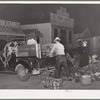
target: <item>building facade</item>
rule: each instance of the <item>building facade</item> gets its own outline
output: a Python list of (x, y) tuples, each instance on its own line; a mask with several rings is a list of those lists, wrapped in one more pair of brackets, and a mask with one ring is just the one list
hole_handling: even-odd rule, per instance
[(62, 7), (61, 6), (59, 11), (58, 9), (56, 14), (52, 13), (50, 13), (50, 21), (52, 25), (52, 38), (54, 41), (54, 38), (58, 36), (59, 37), (61, 38), (61, 43), (67, 48), (72, 48), (73, 46), (73, 33), (74, 23), (74, 19), (73, 19), (69, 17), (69, 13), (67, 12), (65, 8)]
[(15, 22), (3, 20), (0, 20), (0, 50), (1, 52), (4, 47), (6, 43), (16, 40), (20, 39), (24, 39), (25, 35), (22, 30), (20, 26), (20, 23), (19, 22)]
[(50, 13), (50, 19), (48, 20), (51, 20), (47, 23), (43, 22), (45, 23), (33, 24), (25, 25), (21, 25), (22, 30), (33, 29), (37, 28), (43, 35), (44, 36), (41, 40), (41, 44), (53, 43), (52, 42), (54, 41), (55, 37), (57, 37), (61, 38), (61, 43), (67, 48), (73, 48), (73, 33), (74, 23), (74, 19), (70, 18), (69, 15), (69, 14), (66, 10), (66, 8), (60, 7), (60, 9), (59, 11), (58, 9), (56, 14), (54, 13)]

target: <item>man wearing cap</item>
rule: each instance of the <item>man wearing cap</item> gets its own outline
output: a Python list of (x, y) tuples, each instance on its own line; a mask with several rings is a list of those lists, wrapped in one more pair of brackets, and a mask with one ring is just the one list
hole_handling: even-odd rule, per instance
[(51, 51), (50, 50), (50, 55), (52, 55), (54, 51), (56, 53), (57, 57), (56, 61), (56, 65), (55, 76), (53, 77), (58, 78), (60, 78), (60, 71), (62, 66), (64, 66), (65, 72), (66, 70), (66, 74), (69, 80), (70, 76), (67, 64), (65, 56), (65, 51), (64, 53), (65, 48), (64, 47), (60, 42), (60, 38), (58, 37), (56, 37), (54, 41), (55, 43)]

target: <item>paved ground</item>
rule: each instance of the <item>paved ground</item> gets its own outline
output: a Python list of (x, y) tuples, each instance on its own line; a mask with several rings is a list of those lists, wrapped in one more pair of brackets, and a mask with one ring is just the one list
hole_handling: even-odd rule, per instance
[[(31, 76), (29, 80), (26, 82), (21, 82), (17, 77), (17, 75), (7, 74), (0, 73), (0, 89), (45, 89), (42, 84), (42, 80), (44, 79), (44, 75), (42, 74), (40, 77), (39, 75), (35, 76)], [(77, 83), (73, 81), (64, 81), (63, 85), (61, 89), (100, 89), (100, 81), (96, 81), (92, 83), (92, 84), (87, 86), (83, 86), (81, 83)]]

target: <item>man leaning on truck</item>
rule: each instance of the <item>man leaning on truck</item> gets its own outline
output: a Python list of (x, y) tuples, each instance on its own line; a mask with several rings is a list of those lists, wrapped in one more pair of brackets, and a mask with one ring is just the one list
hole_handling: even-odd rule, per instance
[(50, 55), (54, 54), (52, 53), (55, 52), (57, 56), (56, 63), (55, 72), (55, 76), (53, 77), (58, 78), (60, 78), (60, 74), (61, 68), (63, 65), (66, 72), (66, 75), (69, 81), (70, 79), (71, 81), (71, 77), (69, 76), (71, 76), (69, 72), (69, 69), (68, 68), (66, 59), (64, 50), (65, 50), (64, 46), (60, 43), (60, 38), (58, 37), (56, 37), (54, 41), (55, 43), (51, 51), (50, 50)]

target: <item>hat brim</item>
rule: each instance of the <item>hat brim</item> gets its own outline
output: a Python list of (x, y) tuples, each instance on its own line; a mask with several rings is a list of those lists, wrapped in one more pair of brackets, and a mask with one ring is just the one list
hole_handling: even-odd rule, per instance
[(55, 39), (57, 40), (53, 40), (55, 41), (53, 42), (60, 41), (60, 39)]

